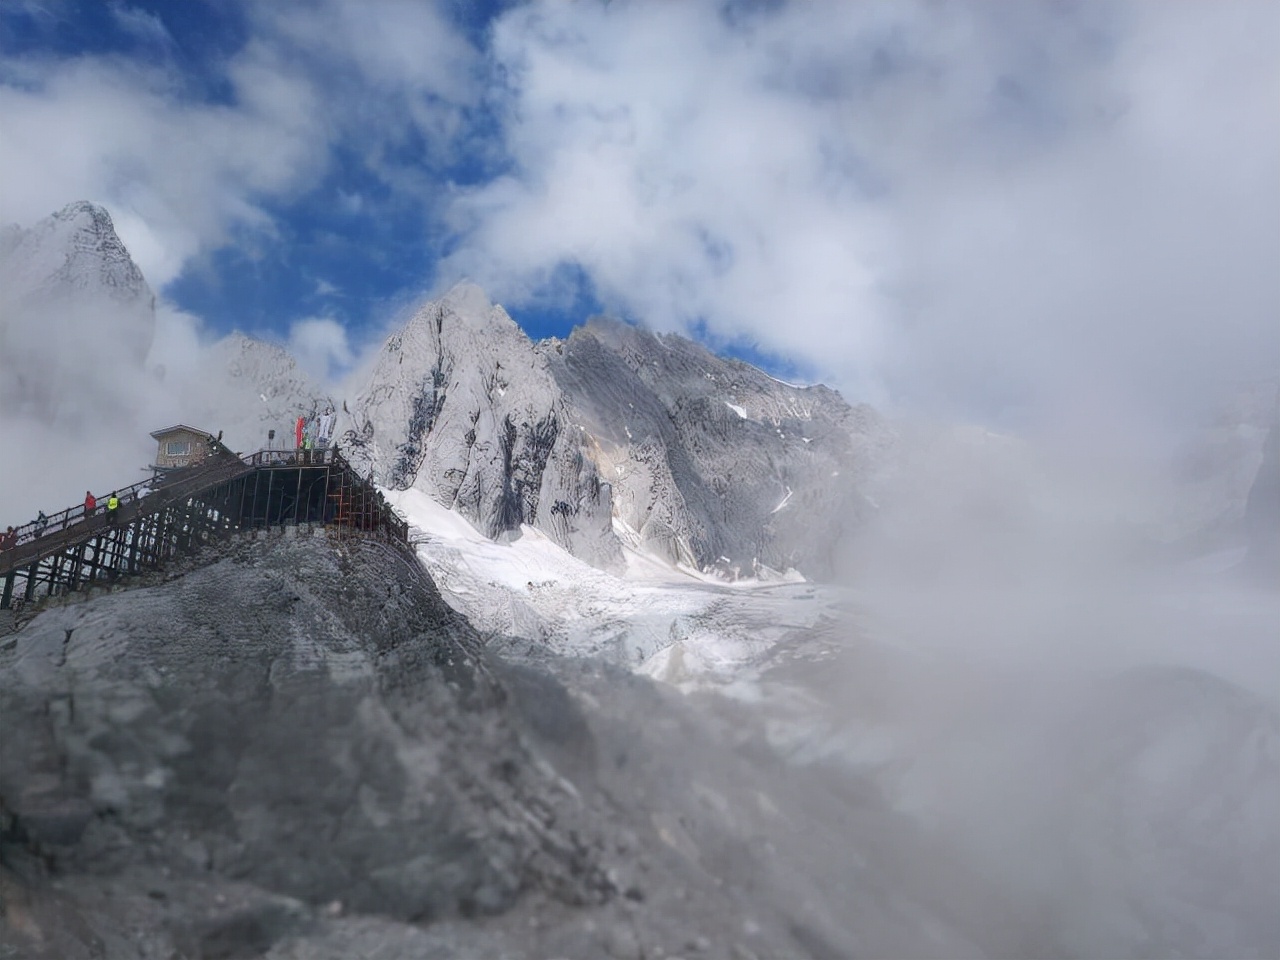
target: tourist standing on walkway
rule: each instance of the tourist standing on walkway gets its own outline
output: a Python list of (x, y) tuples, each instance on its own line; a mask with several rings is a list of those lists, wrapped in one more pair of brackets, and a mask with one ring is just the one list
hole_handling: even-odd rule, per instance
[(120, 505), (120, 501), (116, 492), (113, 492), (107, 500), (106, 505), (106, 511), (109, 524), (116, 525), (118, 518), (118, 513)]
[(42, 537), (47, 529), (49, 523), (49, 519), (42, 509), (40, 510), (34, 524), (34, 533), (37, 538)]

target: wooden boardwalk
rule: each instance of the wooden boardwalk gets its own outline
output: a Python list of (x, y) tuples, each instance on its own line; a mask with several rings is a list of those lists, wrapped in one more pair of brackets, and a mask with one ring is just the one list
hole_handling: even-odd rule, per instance
[(224, 451), (199, 466), (159, 481), (148, 481), (117, 491), (122, 504), (111, 518), (102, 506), (87, 516), (82, 505), (52, 515), (43, 530), (30, 522), (17, 530), (18, 544), (0, 553), (0, 610), (10, 610), (162, 565), (166, 560), (190, 553), (207, 542), (243, 530), (301, 523), (323, 524), (341, 534), (376, 537), (407, 545), (407, 526), (370, 482), (360, 477), (336, 449), (292, 452), (263, 451), (243, 457)]

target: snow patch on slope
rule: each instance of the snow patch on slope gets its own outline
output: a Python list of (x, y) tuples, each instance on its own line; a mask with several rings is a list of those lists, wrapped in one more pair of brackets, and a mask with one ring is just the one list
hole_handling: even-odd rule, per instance
[[(740, 580), (729, 584), (702, 573), (681, 568), (624, 545), (625, 571), (619, 574), (602, 571), (572, 556), (539, 530), (525, 525), (505, 543), (489, 540), (468, 521), (418, 489), (383, 489), (384, 496), (408, 520), (416, 552), (449, 604), (469, 619), (490, 642), (507, 644), (516, 655), (599, 656), (679, 686), (729, 683), (764, 659), (777, 644), (795, 630), (808, 629), (831, 615), (839, 593), (801, 581)], [(637, 539), (623, 527), (619, 530), (625, 545)]]

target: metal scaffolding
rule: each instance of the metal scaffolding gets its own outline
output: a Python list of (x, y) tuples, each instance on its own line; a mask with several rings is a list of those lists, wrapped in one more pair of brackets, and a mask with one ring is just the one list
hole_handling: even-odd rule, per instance
[(397, 544), (408, 544), (408, 528), (369, 480), (360, 477), (335, 448), (289, 452), (265, 450), (241, 458), (227, 452), (199, 467), (117, 491), (120, 507), (110, 516), (100, 509), (88, 514), (83, 507), (73, 507), (49, 517), (46, 525), (28, 524), (16, 530), (16, 544), (0, 552), (0, 610), (13, 609), (100, 583), (110, 583), (194, 551), (197, 547), (238, 531), (301, 524), (321, 524), (338, 535), (382, 538)]

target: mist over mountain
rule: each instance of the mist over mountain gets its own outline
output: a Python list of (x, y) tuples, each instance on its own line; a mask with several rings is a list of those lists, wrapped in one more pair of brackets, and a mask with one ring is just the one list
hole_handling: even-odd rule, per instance
[(6, 451), (5, 494), (16, 516), (55, 510), (82, 499), (86, 485), (102, 493), (137, 481), (154, 454), (149, 432), (180, 421), (226, 434), (245, 450), (265, 446), (267, 429), (280, 429), (332, 402), (280, 347), (236, 334), (215, 341), (200, 329), (198, 321), (157, 300), (114, 229), (110, 214), (102, 207), (81, 200), (27, 229), (12, 225), (3, 229), (0, 251), (0, 441)]
[(1254, 572), (1263, 583), (1275, 584), (1280, 578), (1280, 398), (1277, 398), (1275, 415), (1263, 449), (1261, 463), (1249, 493), (1244, 518), (1249, 540), (1249, 560)]
[[(852, 406), (829, 387), (787, 385), (742, 362), (725, 359), (678, 335), (659, 335), (606, 318), (592, 319), (563, 340), (533, 341), (475, 285), (465, 284), (423, 305), (341, 385), (324, 385), (302, 370), (284, 347), (236, 333), (212, 342), (189, 317), (166, 308), (157, 315), (155, 299), (102, 208), (79, 201), (29, 229), (6, 227), (0, 253), (1, 391), (0, 425), (12, 448), (40, 449), (53, 462), (77, 449), (103, 465), (97, 484), (118, 483), (150, 459), (145, 434), (176, 421), (223, 433), (233, 449), (254, 450), (292, 435), (294, 420), (334, 408), (346, 451), (388, 488), (422, 490), (493, 538), (512, 536), (526, 523), (592, 564), (617, 567), (624, 543), (670, 561), (736, 578), (792, 569), (820, 579), (834, 575), (856, 532), (877, 515), (883, 484), (909, 462), (918, 481), (959, 442), (967, 459), (991, 457), (992, 492), (1031, 464), (1009, 461), (1002, 447), (959, 440), (965, 432), (906, 429), (865, 405)], [(1207, 551), (1244, 542), (1246, 500), (1259, 472), (1274, 386), (1238, 396), (1212, 423), (1188, 434), (1174, 467), (1132, 512), (1153, 539)], [(14, 466), (13, 501), (29, 510), (56, 506), (34, 493), (77, 497), (74, 482), (55, 469), (53, 486), (36, 478), (35, 458), (23, 457)]]
[(681, 337), (595, 317), (563, 339), (532, 340), (473, 283), (426, 301), (340, 385), (317, 382), (283, 347), (237, 333), (218, 339), (153, 296), (101, 208), (75, 203), (30, 230), (6, 229), (0, 242), (0, 482), (10, 522), (77, 501), (84, 487), (130, 483), (154, 452), (146, 432), (178, 421), (222, 433), (233, 450), (290, 445), (295, 419), (335, 409), (342, 453), (380, 485), (411, 526), (409, 548), (328, 538), (320, 527), (238, 535), (109, 593), (75, 593), (0, 621), (0, 720), (23, 735), (0, 738), (0, 953), (39, 957), (658, 956), (1273, 956), (1280, 945), (1279, 688), (1280, 427), (1271, 384), (1243, 390), (1157, 466), (1127, 455), (958, 424), (891, 418), (823, 386), (792, 386)]
[(90, 421), (98, 417), (118, 417), (129, 408), (129, 397), (122, 386), (141, 369), (155, 335), (155, 297), (115, 232), (109, 213), (96, 205), (80, 202), (71, 204), (26, 231), (12, 224), (0, 232), (0, 400), (8, 417), (19, 416), (42, 424), (59, 425), (87, 434)]

